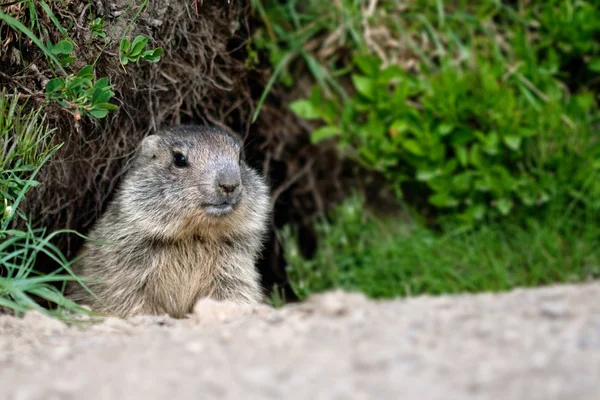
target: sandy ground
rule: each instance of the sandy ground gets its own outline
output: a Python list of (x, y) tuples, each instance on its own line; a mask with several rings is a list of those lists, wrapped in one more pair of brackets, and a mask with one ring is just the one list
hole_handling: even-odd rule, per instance
[(530, 290), (519, 290), (499, 295), (486, 294), (473, 296), (426, 297), (380, 302), (369, 301), (360, 295), (335, 292), (313, 297), (305, 303), (276, 310), (266, 306), (244, 307), (204, 300), (198, 303), (194, 314), (182, 321), (161, 317), (138, 317), (128, 320), (110, 319), (87, 328), (69, 327), (36, 313), (27, 314), (23, 319), (0, 316), (0, 399), (35, 399), (284, 399), (562, 399), (600, 399), (600, 282), (578, 286), (561, 286)]

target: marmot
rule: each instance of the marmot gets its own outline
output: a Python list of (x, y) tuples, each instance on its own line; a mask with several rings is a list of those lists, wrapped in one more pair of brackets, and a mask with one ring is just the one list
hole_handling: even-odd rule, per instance
[(87, 284), (95, 297), (77, 283), (71, 284), (69, 292), (71, 298), (96, 310), (123, 317), (140, 314), (167, 315), (180, 318), (191, 312), (197, 300), (202, 297), (252, 304), (263, 300), (259, 274), (255, 267), (268, 226), (269, 214), (269, 192), (267, 182), (241, 159), (242, 140), (216, 127), (194, 126), (180, 126), (145, 138), (116, 192), (114, 199), (92, 229), (73, 268), (75, 274), (93, 280)]

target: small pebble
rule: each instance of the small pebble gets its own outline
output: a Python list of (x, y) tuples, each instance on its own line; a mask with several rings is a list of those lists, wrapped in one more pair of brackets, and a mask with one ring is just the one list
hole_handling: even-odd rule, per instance
[(562, 318), (567, 317), (569, 313), (568, 308), (566, 303), (562, 301), (558, 302), (545, 302), (540, 305), (540, 311), (542, 315), (551, 318)]

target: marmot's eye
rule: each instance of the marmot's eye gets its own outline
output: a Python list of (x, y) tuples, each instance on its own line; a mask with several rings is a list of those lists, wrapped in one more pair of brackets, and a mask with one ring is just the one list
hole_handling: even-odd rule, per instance
[(174, 158), (173, 158), (175, 166), (180, 167), (180, 168), (188, 166), (187, 160), (185, 156), (182, 154), (178, 152), (174, 153)]

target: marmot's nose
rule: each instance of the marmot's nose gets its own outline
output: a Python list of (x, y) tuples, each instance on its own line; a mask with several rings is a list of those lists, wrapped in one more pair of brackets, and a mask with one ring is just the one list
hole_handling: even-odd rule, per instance
[(240, 171), (237, 165), (229, 164), (225, 164), (218, 173), (216, 179), (216, 183), (220, 192), (227, 197), (231, 197), (236, 195), (239, 191), (241, 183), (241, 176)]
[(230, 194), (234, 192), (239, 186), (239, 182), (219, 182), (219, 186), (222, 191), (227, 194)]

